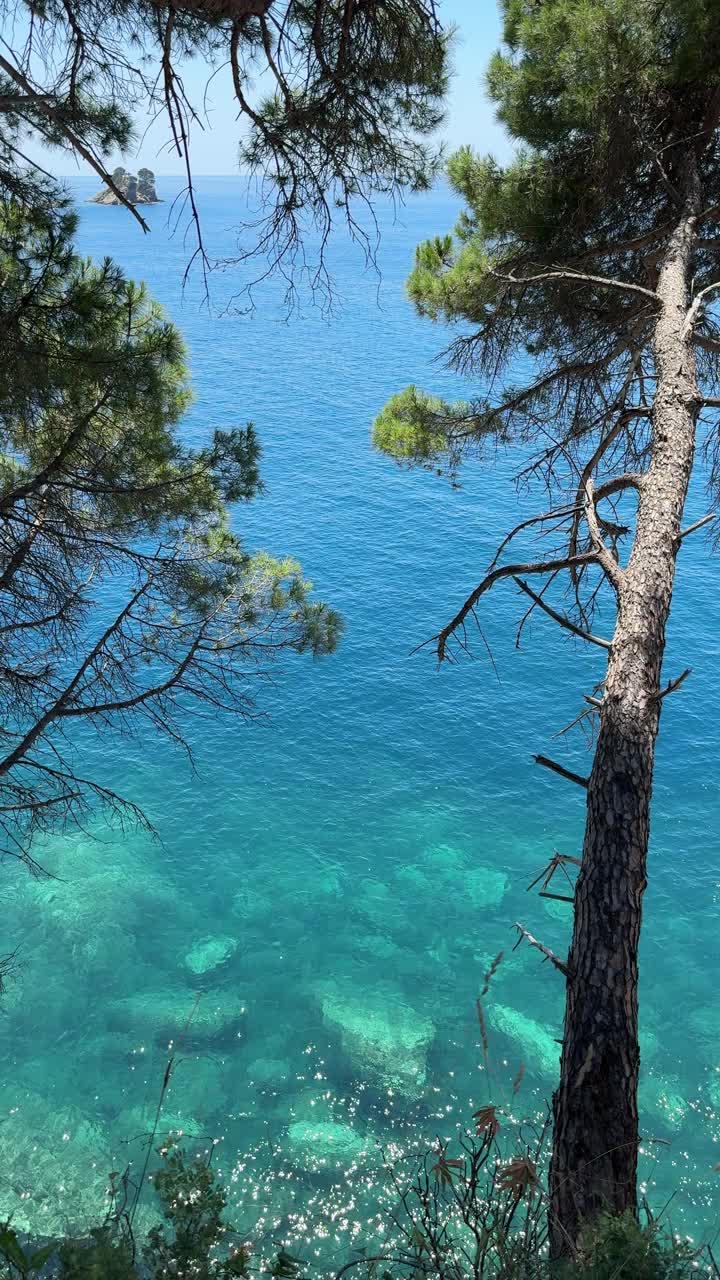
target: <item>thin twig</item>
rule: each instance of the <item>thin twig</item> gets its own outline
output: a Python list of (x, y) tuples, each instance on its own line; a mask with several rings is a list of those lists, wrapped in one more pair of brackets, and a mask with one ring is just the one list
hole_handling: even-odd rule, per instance
[(507, 577), (515, 578), (521, 574), (535, 574), (552, 573), (564, 568), (597, 562), (598, 556), (594, 551), (573, 556), (563, 556), (552, 560), (511, 564), (499, 567), (488, 573), (466, 600), (451, 622), (427, 642), (435, 644), (439, 661), (443, 661), (447, 655), (447, 643), (451, 636), (461, 627), (480, 599), (498, 581)]
[(611, 649), (611, 642), (604, 638), (596, 636), (577, 625), (564, 615), (554, 609), (525, 582), (517, 576), (514, 580), (521, 590), (531, 598), (537, 606), (561, 626), (580, 638), (607, 650)]
[(146, 1177), (153, 1146), (159, 1126), (162, 1109), (178, 1050), (182, 1047), (185, 1038), (197, 1011), (202, 996), (202, 992), (197, 995), (190, 1013), (181, 1031), (176, 1044), (173, 1044), (166, 1066), (151, 1133), (147, 1142), (146, 1156), (130, 1216), (130, 1224), (134, 1221)]
[(569, 974), (568, 966), (555, 955), (551, 950), (532, 935), (519, 923), (515, 922), (513, 928), (517, 930), (520, 935), (514, 949), (518, 947), (523, 940), (526, 940), (530, 946), (540, 951), (547, 960), (567, 978)]

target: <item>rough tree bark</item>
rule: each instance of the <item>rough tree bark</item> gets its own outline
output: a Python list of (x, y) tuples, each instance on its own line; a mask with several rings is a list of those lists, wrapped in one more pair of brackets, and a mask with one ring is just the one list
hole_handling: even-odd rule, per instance
[(692, 256), (701, 195), (694, 165), (689, 161), (684, 205), (660, 268), (656, 289), (660, 307), (653, 341), (657, 383), (652, 419), (652, 454), (647, 472), (637, 480), (638, 502), (634, 543), (626, 569), (609, 567), (619, 606), (601, 707), (598, 742), (587, 792), (587, 816), (581, 869), (576, 888), (574, 932), (568, 961), (567, 998), (560, 1082), (554, 1098), (555, 1137), (550, 1176), (551, 1253), (563, 1257), (576, 1241), (581, 1224), (603, 1211), (636, 1211), (636, 1178), (639, 1136), (637, 1092), (639, 1066), (637, 977), (655, 745), (662, 703), (660, 677), (682, 519), (693, 462), (696, 422), (700, 408), (690, 315)]

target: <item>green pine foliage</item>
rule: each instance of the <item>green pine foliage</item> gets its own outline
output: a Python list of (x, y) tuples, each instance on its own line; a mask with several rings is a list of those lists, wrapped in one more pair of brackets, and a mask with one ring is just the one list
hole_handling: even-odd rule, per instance
[(443, 458), (447, 449), (447, 442), (443, 427), (447, 411), (445, 403), (437, 397), (428, 395), (411, 386), (391, 398), (376, 419), (374, 434), (376, 446), (396, 459), (409, 465), (417, 464), (428, 465)]
[(95, 784), (78, 763), (72, 727), (81, 723), (103, 732), (141, 733), (146, 727), (182, 742), (184, 715), (192, 702), (227, 715), (253, 716), (253, 672), (288, 650), (320, 656), (333, 651), (342, 629), (337, 613), (311, 598), (311, 589), (294, 560), (246, 550), (234, 529), (231, 506), (258, 496), (260, 447), (252, 424), (209, 431), (207, 445), (190, 449), (183, 438), (182, 419), (191, 397), (182, 339), (144, 286), (133, 283), (110, 259), (94, 265), (73, 251), (74, 213), (61, 201), (53, 211), (12, 200), (0, 205), (0, 494), (0, 676), (0, 704), (6, 729), (0, 761), (1, 826), (10, 852), (30, 862), (33, 833), (79, 817), (96, 802), (143, 820), (126, 799)]
[[(442, 234), (418, 246), (407, 291), (419, 314), (461, 329), (446, 353), (458, 372), (492, 382), (492, 391), (468, 403), (433, 405), (433, 428), (428, 432), (428, 399), (412, 388), (380, 414), (374, 428), (375, 445), (402, 463), (437, 464), (442, 436), (452, 472), (465, 457), (476, 456), (487, 437), (533, 444), (540, 424), (555, 424), (559, 450), (577, 456), (578, 446), (598, 439), (597, 403), (603, 395), (612, 398), (625, 355), (628, 330), (640, 349), (650, 340), (652, 318), (641, 298), (546, 277), (556, 265), (633, 282), (643, 276), (649, 238), (673, 217), (672, 172), (682, 137), (695, 137), (703, 126), (714, 86), (720, 85), (720, 26), (713, 0), (542, 0), (504, 0), (504, 47), (491, 59), (486, 82), (499, 117), (518, 144), (514, 157), (506, 165), (462, 147), (447, 161), (447, 178), (465, 206), (452, 235)], [(713, 146), (702, 158), (708, 207), (720, 196), (720, 160)], [(714, 279), (715, 253), (711, 243), (697, 250), (696, 289)], [(714, 364), (700, 353), (701, 373), (711, 388), (717, 379)], [(511, 284), (511, 277), (544, 277), (519, 289)], [(715, 320), (706, 314), (702, 331), (715, 336)]]

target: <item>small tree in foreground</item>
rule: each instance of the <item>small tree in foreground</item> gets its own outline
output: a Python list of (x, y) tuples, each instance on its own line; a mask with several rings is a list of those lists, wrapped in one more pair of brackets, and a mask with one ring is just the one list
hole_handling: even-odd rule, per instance
[(141, 811), (87, 770), (77, 749), (89, 728), (100, 734), (159, 734), (186, 747), (185, 727), (190, 711), (253, 717), (255, 687), (279, 653), (289, 649), (323, 654), (335, 647), (339, 617), (320, 603), (311, 603), (297, 564), (246, 552), (229, 526), (227, 503), (252, 498), (258, 490), (258, 446), (252, 427), (216, 430), (203, 450), (182, 445), (177, 426), (189, 396), (180, 337), (156, 304), (109, 260), (96, 267), (74, 255), (71, 240), (76, 218), (66, 209), (31, 213), (13, 201), (0, 208), (0, 605), (0, 850), (32, 864), (31, 843), (36, 832), (79, 821), (97, 803), (144, 821)]
[[(505, 579), (520, 589), (524, 603), (607, 656), (602, 684), (586, 698), (598, 732), (590, 776), (580, 776), (539, 757), (586, 795), (587, 817), (569, 959), (552, 958), (567, 987), (560, 1084), (555, 1095), (550, 1218), (551, 1250), (556, 1257), (572, 1249), (582, 1226), (603, 1211), (635, 1211), (638, 1143), (638, 954), (655, 746), (663, 699), (679, 681), (661, 685), (661, 670), (678, 553), (686, 536), (713, 517), (683, 529), (682, 518), (699, 432), (708, 455), (712, 498), (720, 496), (716, 419), (702, 416), (719, 405), (720, 328), (708, 305), (720, 283), (720, 24), (714, 0), (504, 0), (505, 48), (491, 62), (488, 83), (502, 120), (522, 147), (506, 168), (462, 150), (449, 163), (450, 180), (467, 205), (455, 233), (420, 246), (409, 290), (421, 314), (470, 325), (450, 348), (450, 361), (460, 372), (481, 374), (490, 389), (474, 401), (452, 405), (410, 389), (389, 402), (375, 424), (376, 445), (406, 463), (456, 468), (489, 441), (520, 445), (531, 455), (523, 476), (544, 479), (552, 504), (506, 534), (485, 576), (434, 639), (440, 661), (467, 647), (468, 628), (484, 595)], [(596, 603), (607, 596), (615, 606), (615, 629), (608, 637), (592, 631)], [(519, 533), (544, 535), (531, 558), (513, 558), (511, 544)]]
[(313, 1222), (304, 1220), (302, 1252), (311, 1258), (296, 1256), (296, 1245), (242, 1231), (226, 1217), (228, 1190), (211, 1165), (212, 1150), (191, 1155), (170, 1140), (158, 1151), (162, 1163), (151, 1179), (162, 1218), (141, 1240), (132, 1217), (124, 1208), (128, 1176), (113, 1175), (114, 1202), (102, 1226), (88, 1232), (84, 1239), (55, 1240), (44, 1244), (22, 1241), (9, 1223), (0, 1223), (0, 1280), (171, 1280), (231, 1280), (232, 1276), (248, 1280), (343, 1280), (357, 1276), (361, 1280), (594, 1280), (690, 1280), (695, 1275), (720, 1276), (710, 1250), (694, 1250), (651, 1221), (641, 1227), (632, 1216), (602, 1217), (581, 1238), (576, 1260), (557, 1266), (549, 1264), (543, 1242), (546, 1228), (540, 1199), (522, 1161), (500, 1166), (492, 1134), (479, 1141), (461, 1139), (462, 1158), (447, 1158), (444, 1149), (420, 1157), (397, 1190), (397, 1210), (381, 1223), (383, 1244), (358, 1247), (342, 1265), (311, 1245)]

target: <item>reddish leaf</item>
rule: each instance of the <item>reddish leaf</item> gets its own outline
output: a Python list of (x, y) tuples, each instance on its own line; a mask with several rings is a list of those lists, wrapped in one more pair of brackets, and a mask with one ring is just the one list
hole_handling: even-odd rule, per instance
[(473, 1118), (476, 1123), (476, 1131), (479, 1136), (485, 1131), (489, 1131), (494, 1138), (499, 1131), (501, 1126), (496, 1113), (496, 1108), (493, 1104), (480, 1109), (474, 1113)]
[(536, 1168), (532, 1161), (527, 1157), (518, 1157), (507, 1165), (501, 1172), (498, 1179), (498, 1189), (502, 1192), (510, 1192), (518, 1199), (522, 1197), (528, 1189), (533, 1189), (539, 1185)]
[(436, 1163), (431, 1170), (436, 1180), (446, 1185), (452, 1183), (453, 1171), (462, 1169), (464, 1166), (464, 1159), (447, 1159), (443, 1152)]

